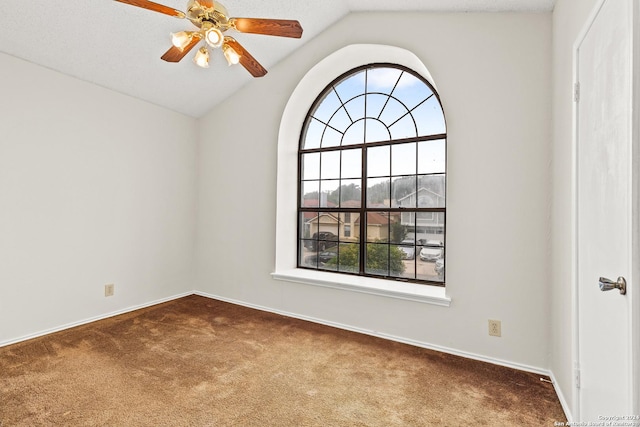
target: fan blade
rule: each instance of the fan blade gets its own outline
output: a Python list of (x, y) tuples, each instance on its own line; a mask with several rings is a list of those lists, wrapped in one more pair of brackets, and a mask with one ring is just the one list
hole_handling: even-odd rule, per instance
[(230, 37), (225, 37), (225, 43), (234, 49), (239, 56), (239, 61), (242, 66), (254, 77), (262, 77), (267, 74), (267, 70), (253, 57), (245, 50), (243, 46), (234, 39)]
[(231, 18), (231, 25), (237, 30), (244, 33), (250, 33), (277, 36), (296, 38), (301, 38), (303, 30), (299, 22), (294, 20), (264, 19), (260, 18)]
[(214, 4), (213, 0), (199, 0), (197, 1), (201, 4), (200, 5), (210, 8), (214, 8)]
[(182, 12), (173, 8), (159, 4), (146, 0), (114, 0), (116, 1), (127, 4), (150, 10), (179, 18), (185, 18), (185, 14)]
[(190, 43), (182, 50), (174, 46), (173, 46), (160, 58), (168, 62), (177, 62), (181, 61), (183, 57), (197, 45), (201, 40), (201, 38), (195, 35), (194, 35)]

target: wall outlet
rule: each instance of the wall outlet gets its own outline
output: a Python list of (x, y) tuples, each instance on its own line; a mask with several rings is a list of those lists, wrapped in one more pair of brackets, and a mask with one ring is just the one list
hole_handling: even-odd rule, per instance
[(114, 294), (114, 284), (106, 284), (104, 288), (104, 291), (105, 297), (113, 296)]
[(501, 337), (501, 321), (497, 320), (489, 320), (488, 323), (489, 336)]

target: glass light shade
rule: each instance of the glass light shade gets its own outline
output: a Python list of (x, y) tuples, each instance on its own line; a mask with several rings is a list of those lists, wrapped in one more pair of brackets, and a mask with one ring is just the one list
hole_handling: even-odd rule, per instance
[(209, 54), (208, 50), (204, 47), (201, 47), (196, 54), (194, 58), (194, 62), (199, 66), (203, 68), (208, 68), (209, 66)]
[(222, 33), (219, 29), (215, 28), (211, 28), (206, 31), (205, 36), (206, 41), (211, 47), (216, 48), (220, 47), (224, 41), (224, 37)]
[(172, 44), (176, 47), (182, 50), (189, 44), (192, 39), (192, 35), (189, 33), (185, 31), (181, 31), (176, 33), (171, 33), (172, 39)]
[(238, 64), (240, 57), (236, 51), (230, 46), (225, 44), (223, 48), (223, 52), (226, 59), (229, 65), (233, 65)]

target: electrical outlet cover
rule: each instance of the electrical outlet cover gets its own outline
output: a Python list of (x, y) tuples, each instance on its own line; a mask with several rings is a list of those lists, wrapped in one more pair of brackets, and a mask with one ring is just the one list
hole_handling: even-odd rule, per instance
[(501, 321), (497, 320), (489, 320), (488, 322), (489, 330), (489, 334), (490, 336), (501, 337)]
[(106, 284), (104, 289), (105, 297), (113, 296), (114, 294), (114, 284)]

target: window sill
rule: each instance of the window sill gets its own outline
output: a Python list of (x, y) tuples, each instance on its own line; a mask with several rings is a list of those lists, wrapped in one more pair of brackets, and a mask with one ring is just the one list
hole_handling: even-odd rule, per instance
[(357, 276), (342, 275), (302, 269), (291, 269), (272, 273), (272, 277), (277, 280), (306, 284), (382, 296), (448, 307), (452, 300), (446, 294), (444, 287), (408, 283)]

